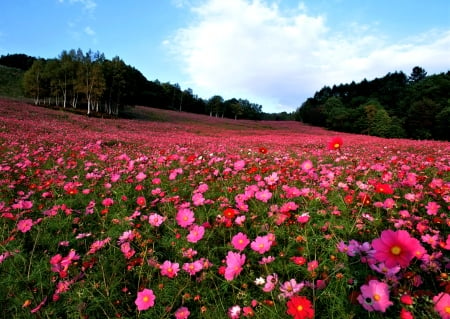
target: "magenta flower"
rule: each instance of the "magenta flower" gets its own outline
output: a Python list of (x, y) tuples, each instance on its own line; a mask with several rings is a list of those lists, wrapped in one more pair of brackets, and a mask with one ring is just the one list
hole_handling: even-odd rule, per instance
[(245, 263), (246, 257), (243, 253), (241, 256), (241, 254), (229, 251), (226, 257), (226, 264), (225, 273), (224, 275), (226, 280), (230, 281), (231, 280), (238, 276), (243, 269), (242, 267)]
[(270, 241), (268, 236), (259, 236), (252, 242), (251, 243), (251, 249), (261, 254), (263, 254), (268, 251), (269, 251), (271, 246), (272, 242)]
[(182, 269), (191, 275), (195, 275), (195, 274), (203, 269), (203, 262), (200, 260), (198, 260), (191, 263), (187, 263), (183, 264)]
[(173, 263), (167, 260), (160, 266), (161, 274), (161, 275), (166, 276), (170, 278), (173, 278), (177, 276), (179, 269), (179, 264), (177, 263)]
[(437, 296), (433, 297), (434, 307), (437, 313), (438, 312), (442, 319), (450, 319), (450, 294), (442, 292), (437, 295)]
[(435, 202), (428, 202), (428, 203), (425, 207), (427, 210), (427, 214), (430, 215), (437, 215), (438, 211), (441, 206)]
[(272, 197), (272, 193), (269, 190), (265, 189), (261, 191), (257, 191), (255, 194), (255, 198), (265, 203), (267, 203), (270, 198)]
[(231, 241), (232, 244), (234, 248), (240, 251), (244, 250), (246, 246), (250, 243), (250, 241), (246, 235), (244, 233), (240, 232), (238, 234), (234, 235)]
[(155, 301), (156, 297), (151, 289), (145, 289), (137, 293), (137, 297), (135, 301), (136, 306), (139, 311), (146, 310), (154, 306)]
[(18, 230), (24, 233), (25, 233), (32, 229), (33, 223), (32, 219), (23, 219), (25, 220), (20, 220), (17, 225)]
[(111, 198), (105, 198), (104, 200), (103, 198), (102, 205), (104, 205), (105, 207), (109, 207), (112, 206), (114, 204), (114, 200)]
[(297, 283), (295, 279), (290, 279), (292, 280), (287, 281), (282, 284), (280, 288), (281, 294), (282, 297), (286, 298), (290, 298), (295, 294), (301, 290), (304, 286), (306, 284), (302, 283)]
[(195, 225), (191, 228), (190, 232), (187, 236), (187, 241), (192, 243), (196, 243), (203, 238), (205, 232), (205, 228), (203, 226)]
[(149, 224), (155, 227), (159, 227), (166, 219), (166, 217), (164, 217), (156, 213), (153, 213), (149, 215), (148, 220)]
[(420, 258), (426, 251), (417, 239), (410, 236), (408, 232), (404, 230), (393, 231), (391, 230), (384, 230), (379, 238), (372, 241), (372, 246), (375, 250), (374, 257), (378, 262), (384, 262), (387, 267), (391, 268), (397, 266), (404, 268), (408, 266), (413, 258), (416, 257)]
[(190, 312), (187, 307), (179, 307), (174, 314), (176, 319), (187, 319), (189, 317), (190, 313)]
[(361, 295), (358, 296), (357, 300), (366, 310), (370, 311), (376, 311), (385, 312), (387, 308), (394, 304), (389, 299), (389, 290), (387, 284), (376, 280), (370, 280), (368, 284), (361, 286)]
[(183, 208), (179, 210), (176, 216), (176, 220), (179, 226), (185, 228), (189, 227), (191, 225), (195, 222), (194, 212), (191, 210), (187, 208)]

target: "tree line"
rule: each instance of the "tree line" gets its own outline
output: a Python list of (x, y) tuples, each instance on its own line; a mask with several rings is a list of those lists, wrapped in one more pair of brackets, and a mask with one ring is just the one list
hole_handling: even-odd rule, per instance
[(85, 109), (88, 115), (95, 113), (120, 116), (127, 106), (141, 105), (158, 108), (182, 111), (219, 117), (256, 120), (269, 119), (279, 120), (291, 117), (287, 113), (271, 114), (262, 112), (262, 105), (257, 104), (241, 98), (233, 98), (225, 101), (220, 95), (215, 95), (208, 99), (199, 98), (190, 88), (182, 90), (178, 83), (173, 84), (169, 82), (162, 83), (158, 80), (150, 81), (137, 69), (128, 65), (117, 56), (110, 60), (105, 58), (104, 54), (99, 52), (76, 50), (72, 49), (68, 51), (64, 50), (57, 58), (51, 59), (34, 58), (24, 54), (10, 54), (0, 57), (0, 65), (24, 70), (23, 81), (23, 88), (26, 96), (33, 98), (35, 105), (52, 105), (64, 108), (78, 108)]
[(359, 83), (341, 84), (333, 87), (325, 86), (302, 104), (295, 113), (296, 120), (338, 131), (386, 137), (394, 137), (420, 139), (429, 139), (450, 140), (450, 72), (432, 75), (428, 76), (423, 68), (415, 66), (409, 76), (401, 72), (389, 73), (383, 77), (369, 81), (365, 79)]

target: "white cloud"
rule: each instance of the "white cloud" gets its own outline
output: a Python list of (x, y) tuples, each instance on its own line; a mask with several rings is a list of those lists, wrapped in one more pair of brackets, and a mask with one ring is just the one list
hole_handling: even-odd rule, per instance
[(88, 26), (84, 28), (84, 32), (88, 35), (91, 36), (95, 36), (95, 31), (90, 27)]
[(282, 11), (276, 3), (259, 0), (208, 0), (191, 9), (195, 16), (195, 21), (190, 25), (178, 30), (171, 40), (166, 42), (178, 57), (190, 79), (190, 85), (196, 93), (208, 97), (214, 94), (222, 94), (224, 98), (239, 97), (263, 104), (263, 110), (269, 112), (294, 110), (308, 97), (325, 85), (330, 85), (373, 78), (397, 70), (402, 70), (408, 73), (416, 64), (422, 66), (430, 73), (444, 71), (443, 67), (450, 67), (448, 52), (450, 45), (450, 30), (443, 33), (431, 32), (406, 39), (402, 42), (393, 44), (387, 43), (385, 36), (371, 32), (370, 27), (349, 23), (347, 30), (336, 30), (327, 25), (326, 17), (319, 15), (308, 15), (306, 6), (300, 2), (297, 9), (286, 12)]

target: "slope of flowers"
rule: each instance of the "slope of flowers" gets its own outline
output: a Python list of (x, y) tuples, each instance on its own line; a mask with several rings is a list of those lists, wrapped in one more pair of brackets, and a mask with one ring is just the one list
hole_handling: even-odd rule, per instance
[(60, 317), (101, 318), (117, 317), (172, 318), (450, 318), (450, 206), (450, 143), (386, 139), (334, 133), (292, 122), (260, 122), (226, 120), (140, 108), (134, 110), (158, 121), (94, 119), (0, 99), (0, 307), (9, 318), (56, 318)]

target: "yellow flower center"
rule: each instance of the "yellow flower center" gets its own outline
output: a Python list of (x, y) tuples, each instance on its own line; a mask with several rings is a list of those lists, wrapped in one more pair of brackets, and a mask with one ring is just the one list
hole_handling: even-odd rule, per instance
[(401, 252), (401, 248), (398, 246), (393, 246), (391, 249), (391, 253), (394, 255), (399, 255)]
[(340, 144), (336, 143), (332, 146), (334, 146), (334, 148), (339, 148), (340, 146)]
[(375, 295), (374, 293), (373, 298), (375, 301), (379, 301), (381, 299), (380, 295), (376, 294)]
[(303, 306), (302, 305), (298, 305), (297, 308), (297, 309), (300, 313), (303, 309)]
[(149, 301), (149, 297), (148, 296), (144, 296), (143, 298), (143, 302), (147, 303)]
[(450, 305), (448, 306), (446, 306), (444, 310), (446, 312), (444, 313), (450, 314)]

